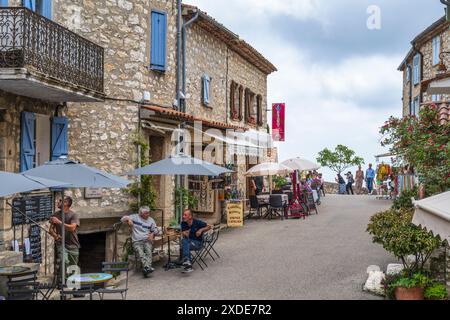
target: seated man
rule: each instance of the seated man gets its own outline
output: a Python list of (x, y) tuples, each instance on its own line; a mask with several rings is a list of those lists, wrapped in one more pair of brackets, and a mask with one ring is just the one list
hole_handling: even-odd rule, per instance
[(193, 272), (192, 263), (192, 257), (190, 251), (193, 251), (201, 249), (203, 242), (203, 234), (211, 230), (211, 226), (208, 225), (204, 222), (193, 218), (192, 212), (187, 208), (183, 213), (183, 221), (181, 225), (182, 235), (183, 236), (182, 243), (182, 253), (184, 272)]
[(156, 235), (159, 235), (159, 231), (153, 218), (150, 217), (150, 211), (149, 207), (141, 207), (138, 214), (134, 214), (130, 216), (125, 216), (121, 219), (122, 223), (127, 223), (132, 229), (132, 238), (133, 248), (137, 258), (140, 259), (143, 266), (143, 273), (145, 278), (148, 278), (149, 274), (153, 273), (154, 269), (152, 266), (153, 241)]

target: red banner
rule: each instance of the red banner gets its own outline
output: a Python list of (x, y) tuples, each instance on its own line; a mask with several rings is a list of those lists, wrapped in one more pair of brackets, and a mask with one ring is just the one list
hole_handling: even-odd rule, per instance
[(278, 104), (273, 104), (272, 109), (272, 132), (273, 140), (275, 141), (284, 142), (285, 140), (285, 104), (283, 103), (276, 103)]

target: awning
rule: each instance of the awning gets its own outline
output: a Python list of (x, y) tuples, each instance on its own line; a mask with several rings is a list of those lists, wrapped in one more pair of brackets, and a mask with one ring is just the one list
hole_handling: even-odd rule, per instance
[(428, 87), (427, 92), (429, 95), (433, 95), (450, 94), (450, 79), (443, 79), (441, 80), (436, 80), (430, 83)]
[(413, 224), (423, 227), (432, 232), (436, 235), (440, 235), (441, 238), (450, 242), (450, 192), (446, 192), (423, 200), (414, 202), (416, 209), (413, 220)]

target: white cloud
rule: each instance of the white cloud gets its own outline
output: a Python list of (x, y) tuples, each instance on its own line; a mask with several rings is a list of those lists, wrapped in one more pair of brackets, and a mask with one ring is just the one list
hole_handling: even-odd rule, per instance
[[(351, 54), (342, 60), (325, 63), (317, 60), (308, 52), (286, 41), (276, 33), (267, 20), (277, 14), (288, 15), (300, 20), (313, 19), (327, 25), (326, 7), (323, 1), (308, 0), (304, 1), (294, 0), (273, 1), (267, 0), (230, 0), (226, 1), (193, 0), (189, 1), (208, 12), (216, 19), (241, 36), (277, 66), (279, 71), (269, 77), (268, 103), (285, 102), (287, 105), (287, 142), (279, 144), (280, 160), (301, 156), (315, 160), (319, 151), (326, 147), (333, 148), (339, 144), (344, 144), (356, 151), (358, 155), (364, 157), (367, 163), (375, 161), (374, 155), (385, 152), (379, 142), (378, 129), (391, 114), (401, 115), (401, 75), (396, 69), (403, 57), (378, 54), (363, 56)], [(334, 173), (324, 168), (325, 179), (334, 181)]]

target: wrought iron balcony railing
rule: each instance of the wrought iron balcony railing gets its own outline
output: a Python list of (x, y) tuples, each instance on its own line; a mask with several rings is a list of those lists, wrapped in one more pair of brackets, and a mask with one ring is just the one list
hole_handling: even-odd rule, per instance
[(56, 23), (26, 8), (20, 7), (0, 8), (0, 68), (22, 68), (29, 68), (55, 80), (73, 85), (102, 94), (104, 93), (104, 49), (98, 45), (84, 38)]

